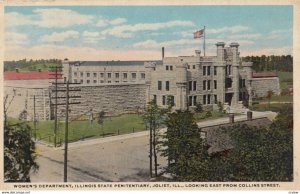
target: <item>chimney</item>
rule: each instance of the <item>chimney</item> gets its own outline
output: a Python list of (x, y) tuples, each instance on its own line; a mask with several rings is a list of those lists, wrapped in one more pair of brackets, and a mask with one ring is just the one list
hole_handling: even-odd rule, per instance
[(252, 111), (247, 111), (247, 120), (250, 121), (252, 120), (252, 115), (253, 115)]
[(164, 47), (162, 47), (162, 59), (164, 59)]
[(195, 50), (196, 56), (199, 57), (200, 57), (201, 53), (201, 50)]
[(229, 115), (229, 123), (234, 123), (234, 115), (235, 114), (231, 113)]
[(19, 70), (17, 67), (15, 70), (18, 74)]

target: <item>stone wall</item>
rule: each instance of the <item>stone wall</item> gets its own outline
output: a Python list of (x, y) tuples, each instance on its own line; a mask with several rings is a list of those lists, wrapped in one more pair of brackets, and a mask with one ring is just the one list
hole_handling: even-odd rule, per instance
[(266, 97), (268, 92), (268, 91), (272, 91), (274, 95), (280, 95), (280, 91), (279, 78), (277, 77), (272, 77), (268, 78), (253, 78), (252, 81), (252, 85), (253, 97)]
[[(82, 91), (70, 92), (70, 96), (81, 96), (81, 99), (71, 99), (70, 97), (70, 102), (81, 102), (80, 104), (76, 104), (70, 105), (70, 112), (69, 114), (71, 118), (86, 118), (92, 108), (93, 115), (103, 111), (108, 115), (118, 113), (131, 111), (135, 111), (138, 109), (143, 109), (145, 105), (146, 101), (145, 93), (146, 89), (145, 84), (103, 84), (105, 85), (91, 86), (77, 86), (69, 89), (79, 89)], [(65, 106), (59, 106), (58, 111), (60, 117), (64, 117), (65, 113)]]

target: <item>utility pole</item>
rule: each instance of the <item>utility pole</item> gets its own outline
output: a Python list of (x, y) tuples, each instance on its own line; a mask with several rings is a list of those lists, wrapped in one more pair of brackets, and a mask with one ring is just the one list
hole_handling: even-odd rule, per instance
[[(58, 79), (62, 79), (61, 78), (61, 74), (62, 75), (61, 71), (57, 71), (62, 69), (60, 68), (62, 67), (55, 66), (54, 67), (50, 67), (50, 68), (54, 68), (55, 69), (55, 73), (54, 74), (50, 74), (50, 75), (54, 75), (56, 77), (52, 78), (56, 80), (55, 81), (54, 83), (51, 83), (55, 85), (55, 104), (54, 102), (55, 108), (54, 107), (55, 111), (55, 114), (54, 112), (55, 117), (54, 120), (55, 118), (54, 131), (54, 147), (58, 146), (57, 145), (57, 135), (58, 119), (58, 115), (57, 117), (58, 110), (57, 112), (58, 108), (57, 106), (58, 102), (58, 94), (57, 90), (58, 84)], [(60, 75), (60, 78), (59, 77)]]
[(75, 84), (81, 84), (79, 83), (71, 83), (68, 81), (65, 83), (56, 83), (56, 85), (64, 85), (61, 87), (56, 87), (57, 89), (51, 91), (58, 92), (65, 92), (65, 96), (57, 96), (56, 101), (57, 102), (57, 99), (65, 99), (65, 102), (60, 102), (54, 104), (52, 104), (56, 106), (65, 105), (65, 133), (64, 152), (64, 182), (67, 182), (67, 175), (68, 157), (68, 131), (69, 113), (69, 105), (76, 104), (80, 104), (80, 102), (70, 102), (70, 99), (75, 98), (81, 98), (81, 96), (70, 95), (70, 92), (77, 91), (82, 91), (79, 89), (70, 89), (70, 85)]
[(64, 182), (67, 182), (67, 164), (68, 160), (67, 162), (68, 156), (68, 120), (69, 104), (69, 81), (67, 81), (66, 86), (66, 110), (65, 127), (65, 144), (64, 161)]

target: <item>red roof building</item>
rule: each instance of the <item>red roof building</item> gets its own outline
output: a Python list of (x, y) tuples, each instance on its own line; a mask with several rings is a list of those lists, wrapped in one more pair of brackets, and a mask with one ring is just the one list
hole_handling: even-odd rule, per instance
[(261, 78), (274, 77), (278, 77), (278, 75), (274, 72), (253, 72), (252, 75), (253, 78)]
[[(31, 71), (27, 72), (11, 71), (8, 71), (4, 72), (4, 80), (29, 80), (46, 79), (51, 79), (55, 78), (55, 72), (45, 71)], [(61, 72), (58, 73), (58, 78), (60, 78), (62, 77)]]

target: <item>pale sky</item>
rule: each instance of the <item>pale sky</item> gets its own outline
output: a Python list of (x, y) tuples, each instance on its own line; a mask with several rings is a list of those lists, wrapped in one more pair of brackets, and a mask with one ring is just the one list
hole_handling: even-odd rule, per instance
[(228, 45), (232, 42), (238, 42), (240, 46), (240, 52), (242, 56), (249, 55), (283, 55), (292, 54), (293, 40), (293, 6), (287, 6), (25, 6), (5, 6), (5, 60), (34, 59), (47, 59), (52, 58), (76, 60), (153, 60), (161, 59), (161, 46), (165, 47), (165, 56), (194, 55), (194, 50), (203, 50), (203, 39), (194, 39), (192, 33), (206, 26), (206, 55), (216, 55), (215, 43), (221, 41)]

